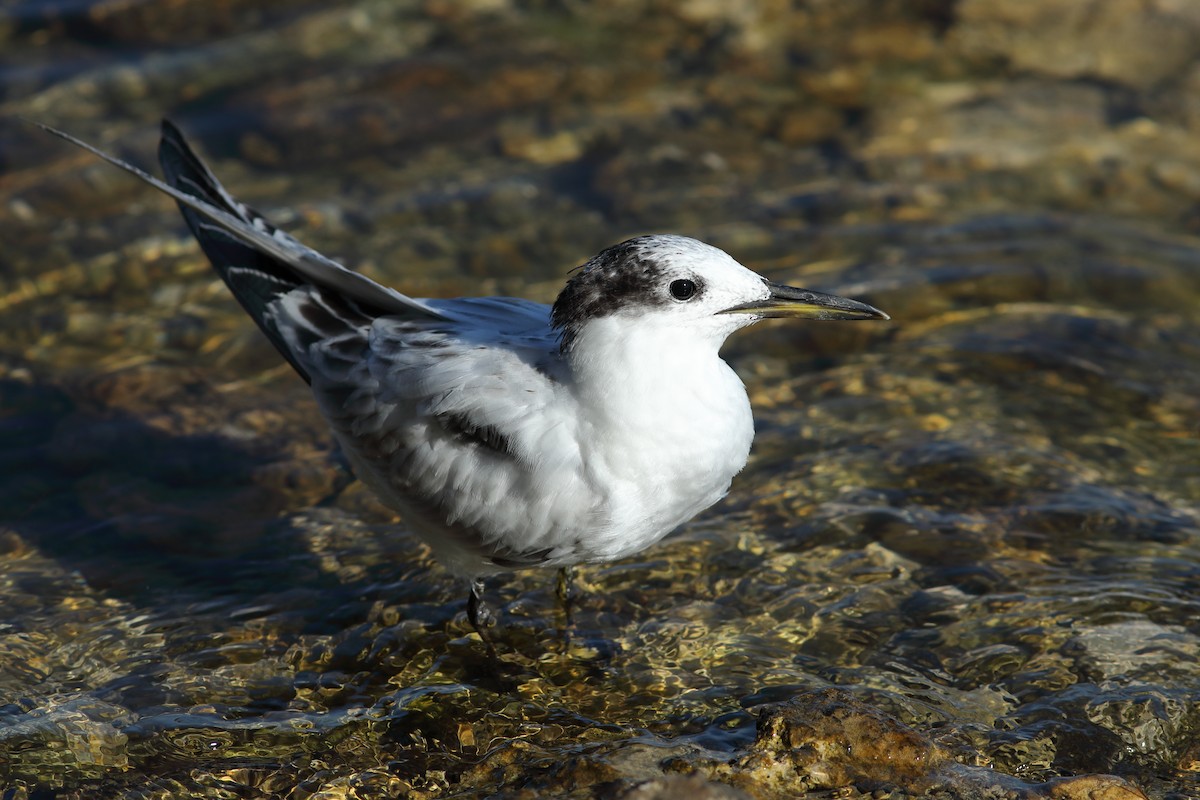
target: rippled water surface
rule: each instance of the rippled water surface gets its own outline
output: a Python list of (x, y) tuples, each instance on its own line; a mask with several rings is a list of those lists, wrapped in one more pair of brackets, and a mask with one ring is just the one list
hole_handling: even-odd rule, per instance
[[(1061, 18), (995, 19), (982, 3), (744, 5), (610, 3), (592, 7), (514, 3), (0, 2), (0, 797), (687, 797), (890, 796), (1087, 796), (1074, 776), (1116, 775), (1103, 798), (1200, 797), (1200, 242), (1198, 238), (1200, 61), (1171, 31), (1200, 23), (1185, 7), (1105, 22), (1110, 9), (1071, 29), (1077, 60), (1039, 61)], [(766, 323), (731, 340), (725, 354), (746, 381), (758, 418), (755, 454), (725, 501), (634, 560), (582, 569), (573, 629), (565, 634), (551, 573), (528, 572), (488, 583), (504, 622), (494, 663), (463, 618), (464, 589), (343, 468), (305, 387), (260, 337), (211, 271), (170, 203), (123, 175), (13, 119), (18, 114), (57, 125), (149, 166), (161, 115), (184, 127), (232, 191), (320, 250), (416, 296), (512, 293), (550, 301), (568, 270), (604, 246), (639, 232), (674, 231), (707, 239), (773, 279), (863, 298), (891, 313), (890, 324)], [(851, 760), (843, 781), (827, 762), (789, 783), (755, 766), (769, 710), (830, 687), (927, 749), (919, 765), (880, 777), (852, 759), (861, 749), (834, 735)], [(738, 789), (689, 788), (662, 775), (697, 774)], [(1176, 66), (1151, 75), (1147, 52)]]

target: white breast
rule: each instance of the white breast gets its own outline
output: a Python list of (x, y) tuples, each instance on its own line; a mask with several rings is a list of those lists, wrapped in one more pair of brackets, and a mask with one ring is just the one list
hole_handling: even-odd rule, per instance
[(753, 436), (753, 418), (745, 388), (734, 372), (717, 354), (718, 343), (686, 331), (650, 326), (628, 326), (615, 317), (593, 323), (577, 345), (586, 355), (572, 360), (582, 424), (581, 433), (586, 479), (601, 495), (608, 518), (587, 540), (589, 560), (612, 560), (641, 550), (726, 495), (732, 479), (746, 463)]

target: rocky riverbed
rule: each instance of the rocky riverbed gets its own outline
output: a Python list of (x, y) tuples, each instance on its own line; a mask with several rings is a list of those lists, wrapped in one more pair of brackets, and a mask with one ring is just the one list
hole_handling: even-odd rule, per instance
[[(505, 0), (328, 3), (251, 0), (0, 0), (0, 797), (15, 798), (296, 797), (856, 798), (1188, 799), (1200, 794), (1200, 87), (1200, 5), (1184, 2), (984, 0), (540, 3)], [(568, 271), (602, 247), (637, 233), (671, 231), (703, 238), (774, 279), (862, 298), (890, 312), (891, 324), (764, 324), (732, 340), (725, 353), (747, 382), (759, 425), (754, 455), (727, 500), (636, 560), (584, 568), (573, 629), (564, 632), (550, 574), (522, 573), (488, 585), (505, 622), (495, 663), (464, 621), (461, 585), (346, 473), (304, 387), (262, 339), (205, 263), (171, 203), (118, 172), (18, 121), (44, 120), (149, 166), (163, 115), (184, 128), (232, 191), (312, 246), (415, 296), (515, 294), (551, 301)]]

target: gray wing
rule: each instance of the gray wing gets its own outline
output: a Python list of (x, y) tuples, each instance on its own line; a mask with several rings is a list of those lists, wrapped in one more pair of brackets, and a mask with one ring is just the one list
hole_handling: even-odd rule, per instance
[[(442, 312), (478, 323), (437, 323), (382, 316), (363, 328), (355, 343), (337, 337), (309, 348), (313, 391), (360, 477), (383, 499), (421, 529), (444, 563), (460, 573), (478, 575), (494, 569), (550, 562), (569, 555), (599, 502), (585, 482), (572, 396), (554, 374), (561, 368), (557, 341), (549, 332), (547, 306), (494, 299), (482, 305), (474, 301), (437, 301)], [(482, 328), (479, 314), (492, 319), (497, 325)]]
[(557, 334), (552, 334), (550, 326), (550, 306), (520, 298), (504, 297), (476, 297), (443, 300), (426, 298), (423, 302), (444, 318), (460, 323), (469, 328), (490, 330), (513, 338), (514, 342), (524, 341), (537, 342), (535, 346), (547, 349), (557, 346)]

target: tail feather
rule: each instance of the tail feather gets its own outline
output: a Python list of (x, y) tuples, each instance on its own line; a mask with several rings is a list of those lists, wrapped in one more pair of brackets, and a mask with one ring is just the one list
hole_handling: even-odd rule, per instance
[(52, 126), (29, 120), (32, 125), (88, 151), (111, 164), (130, 173), (173, 198), (185, 209), (184, 213), (202, 245), (224, 248), (234, 245), (257, 254), (254, 264), (239, 264), (229, 267), (231, 273), (237, 270), (255, 271), (269, 286), (254, 286), (253, 291), (278, 291), (285, 285), (311, 285), (338, 294), (374, 314), (424, 319), (445, 319), (444, 315), (428, 303), (380, 285), (303, 245), (287, 234), (274, 228), (257, 213), (232, 198), (188, 146), (179, 131), (170, 122), (164, 122), (160, 160), (174, 186), (163, 182), (142, 170)]
[(225, 211), (249, 223), (268, 234), (275, 234), (276, 229), (265, 220), (262, 215), (237, 200), (229, 194), (208, 167), (193, 151), (180, 130), (169, 120), (163, 119), (161, 123), (161, 137), (158, 156), (168, 183), (196, 197), (202, 198)]
[[(297, 359), (285, 335), (279, 328), (277, 315), (270, 312), (270, 306), (281, 296), (303, 285), (302, 277), (285, 261), (230, 234), (226, 226), (217, 225), (181, 200), (178, 204), (182, 215), (211, 264), (245, 310), (276, 348), (305, 380), (311, 384), (310, 374)], [(167, 183), (177, 190), (205, 202), (263, 233), (275, 237), (277, 232), (261, 215), (234, 199), (193, 151), (177, 128), (167, 120), (163, 120), (159, 159)]]

